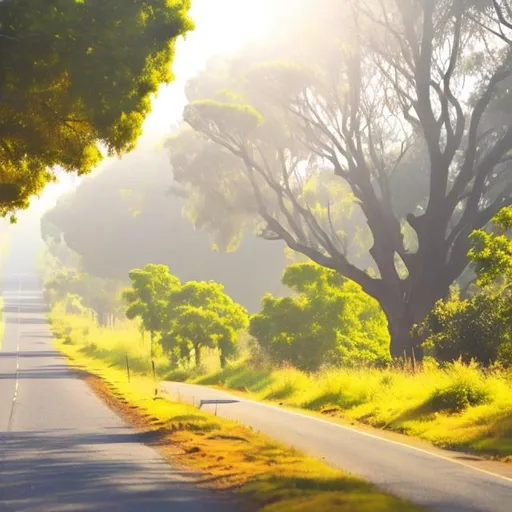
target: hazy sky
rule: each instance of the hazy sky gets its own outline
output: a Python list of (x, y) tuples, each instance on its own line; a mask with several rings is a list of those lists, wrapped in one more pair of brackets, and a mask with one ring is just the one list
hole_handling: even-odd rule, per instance
[(180, 119), (185, 102), (184, 93), (185, 83), (203, 68), (207, 59), (216, 54), (223, 54), (235, 51), (249, 41), (258, 38), (265, 37), (269, 22), (272, 0), (193, 0), (191, 14), (196, 24), (196, 30), (188, 35), (186, 40), (180, 41), (177, 47), (176, 59), (173, 67), (176, 79), (173, 84), (163, 87), (155, 100), (153, 113), (147, 120), (145, 126), (145, 135), (153, 138), (167, 135), (171, 125)]

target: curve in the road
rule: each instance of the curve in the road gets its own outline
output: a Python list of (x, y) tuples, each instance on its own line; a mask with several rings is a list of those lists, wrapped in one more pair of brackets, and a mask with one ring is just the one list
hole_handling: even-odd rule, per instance
[(387, 491), (439, 512), (510, 512), (512, 508), (512, 478), (481, 469), (454, 459), (413, 446), (388, 439), (349, 427), (271, 405), (249, 400), (217, 389), (185, 383), (166, 382), (161, 384), (162, 389), (174, 399), (198, 405), (205, 411), (240, 422), (311, 455), (323, 459), (330, 464), (365, 478)]

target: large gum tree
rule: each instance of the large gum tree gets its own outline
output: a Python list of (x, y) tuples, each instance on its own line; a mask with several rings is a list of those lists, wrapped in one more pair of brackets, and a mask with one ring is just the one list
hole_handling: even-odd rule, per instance
[[(388, 319), (392, 355), (421, 358), (420, 339), (411, 334), (413, 326), (420, 322), (466, 268), (470, 232), (486, 225), (503, 206), (511, 203), (512, 117), (510, 113), (512, 79), (512, 9), (506, 0), (347, 0), (336, 2), (314, 2), (306, 24), (284, 45), (282, 39), (267, 55), (277, 56), (281, 61), (250, 63), (241, 75), (242, 60), (237, 58), (224, 74), (227, 78), (238, 72), (239, 80), (223, 80), (231, 93), (218, 86), (218, 92), (195, 99), (185, 109), (184, 119), (192, 129), (184, 130), (169, 142), (175, 179), (187, 187), (198, 207), (211, 212), (212, 223), (222, 215), (230, 220), (242, 214), (259, 219), (258, 229), (265, 238), (284, 240), (289, 247), (357, 282), (380, 303)], [(373, 271), (355, 264), (348, 255), (346, 231), (341, 228), (339, 204), (349, 194), (364, 217)], [(327, 173), (332, 179), (329, 196), (320, 200), (310, 195), (312, 178)], [(190, 89), (201, 92), (197, 79)]]

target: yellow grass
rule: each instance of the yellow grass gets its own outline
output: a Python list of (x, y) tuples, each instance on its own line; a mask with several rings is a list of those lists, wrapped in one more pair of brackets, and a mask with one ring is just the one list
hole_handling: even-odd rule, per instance
[[(115, 330), (102, 329), (92, 326), (89, 320), (81, 317), (63, 315), (61, 311), (54, 311), (51, 316), (53, 328), (59, 339), (57, 346), (77, 366), (97, 377), (90, 382), (95, 390), (116, 410), (132, 423), (153, 433), (154, 443), (163, 454), (175, 463), (199, 470), (205, 476), (199, 479), (198, 484), (218, 487), (235, 492), (245, 504), (255, 505), (257, 509), (269, 512), (294, 511), (305, 512), (323, 510), (346, 512), (413, 511), (419, 508), (381, 492), (363, 481), (346, 475), (300, 453), (236, 423), (206, 414), (190, 406), (154, 398), (155, 385), (143, 362), (146, 351), (135, 328), (126, 325)], [(125, 353), (136, 363), (129, 383), (123, 364)]]
[[(253, 398), (275, 402), (287, 406), (322, 412), (326, 415), (341, 417), (423, 438), (439, 446), (471, 451), (507, 460), (512, 454), (512, 375), (502, 370), (483, 371), (475, 366), (466, 366), (457, 363), (442, 369), (427, 364), (423, 371), (415, 373), (396, 369), (344, 369), (326, 370), (313, 375), (309, 375), (294, 369), (266, 370), (255, 370), (244, 360), (223, 370), (200, 376), (193, 376), (187, 380), (198, 384), (218, 386), (249, 393)], [(169, 379), (176, 377), (170, 372)]]

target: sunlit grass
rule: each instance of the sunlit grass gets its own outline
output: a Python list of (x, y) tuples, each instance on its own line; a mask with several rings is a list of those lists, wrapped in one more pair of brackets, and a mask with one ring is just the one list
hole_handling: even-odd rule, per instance
[(253, 370), (247, 361), (241, 361), (223, 370), (201, 376), (191, 375), (188, 380), (197, 384), (218, 386), (248, 393), (256, 399), (274, 401), (283, 405), (321, 412), (326, 415), (345, 418), (423, 438), (439, 446), (466, 450), (506, 458), (512, 456), (512, 375), (506, 371), (492, 370), (484, 371), (474, 366), (467, 366), (457, 363), (442, 369), (427, 364), (423, 370), (415, 373), (397, 369), (342, 369), (328, 370), (309, 375), (292, 368), (273, 370)]
[[(276, 402), (283, 405), (322, 413), (328, 416), (344, 418), (426, 439), (438, 446), (470, 451), (506, 459), (512, 457), (512, 373), (501, 370), (483, 371), (476, 367), (457, 364), (441, 369), (432, 364), (426, 364), (423, 370), (415, 373), (396, 369), (334, 369), (308, 374), (292, 368), (274, 369), (255, 367), (249, 360), (241, 360), (220, 370), (217, 354), (204, 355), (202, 368), (172, 368), (164, 354), (156, 358), (157, 374), (169, 380), (189, 381), (198, 384), (216, 386), (248, 393), (256, 399)], [(143, 342), (135, 323), (127, 322), (112, 329), (98, 328), (86, 317), (67, 315), (57, 308), (52, 315), (54, 326), (64, 339), (68, 338), (86, 354), (97, 357), (119, 368), (125, 368), (127, 354), (131, 370), (151, 376), (148, 341)]]
[[(131, 347), (130, 343), (140, 342), (135, 333), (137, 329), (126, 326), (113, 330), (95, 328), (87, 318), (65, 315), (55, 310), (51, 318), (54, 331), (60, 338), (56, 345), (77, 366), (98, 377), (89, 381), (97, 393), (130, 422), (153, 433), (154, 446), (175, 463), (196, 469), (204, 475), (197, 483), (235, 491), (242, 500), (254, 502), (260, 510), (269, 512), (334, 510), (342, 512), (414, 511), (420, 509), (381, 492), (363, 481), (346, 475), (300, 453), (236, 423), (204, 413), (191, 406), (154, 398), (155, 383), (142, 366), (146, 353), (143, 346)], [(134, 366), (129, 382), (123, 363), (125, 353), (141, 363)]]
[[(131, 370), (150, 375), (152, 371), (150, 353), (149, 337), (147, 333), (143, 336), (135, 322), (127, 321), (118, 322), (115, 328), (100, 327), (86, 315), (66, 315), (62, 306), (58, 304), (49, 315), (54, 330), (64, 342), (72, 343), (80, 347), (84, 353), (101, 359), (113, 365), (124, 368), (128, 365)], [(158, 374), (163, 374), (171, 370), (170, 360), (157, 350), (154, 350), (154, 356), (155, 368)]]

